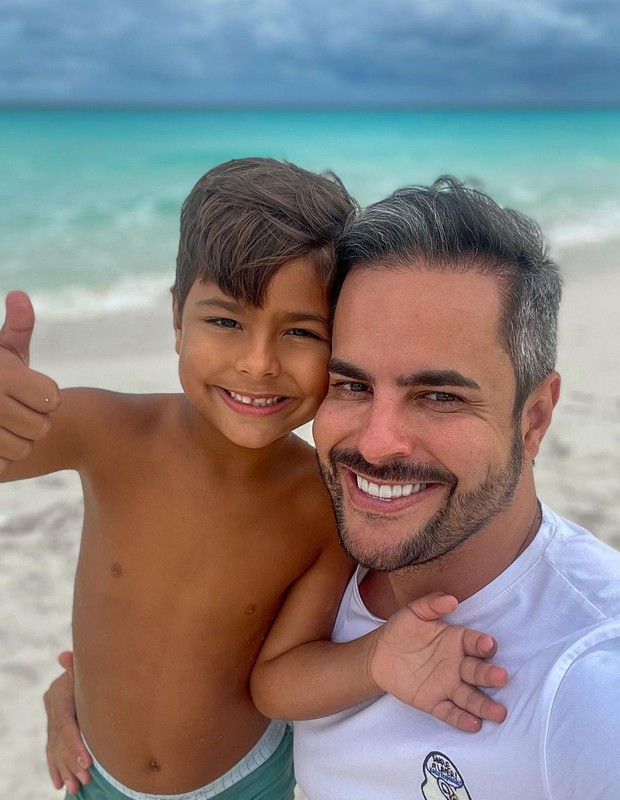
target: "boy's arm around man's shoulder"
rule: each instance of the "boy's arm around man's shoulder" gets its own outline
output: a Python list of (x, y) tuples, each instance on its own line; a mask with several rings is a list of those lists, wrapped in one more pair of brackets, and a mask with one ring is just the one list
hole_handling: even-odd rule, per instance
[[(481, 660), (494, 654), (495, 644), (490, 636), (444, 623), (439, 617), (454, 610), (456, 600), (440, 593), (426, 596), (399, 610), (386, 624), (359, 638), (346, 642), (332, 643), (330, 638), (342, 595), (354, 568), (353, 562), (345, 556), (337, 540), (333, 521), (325, 515), (326, 542), (316, 560), (290, 588), (260, 653), (251, 676), (251, 689), (254, 702), (261, 712), (272, 718), (298, 720), (326, 716), (379, 696), (387, 691), (416, 708), (423, 710), (456, 727), (470, 731), (477, 731), (483, 718), (501, 722), (506, 710), (477, 690), (476, 686), (501, 687), (507, 680), (506, 671)], [(321, 519), (315, 517), (315, 525), (321, 525)]]

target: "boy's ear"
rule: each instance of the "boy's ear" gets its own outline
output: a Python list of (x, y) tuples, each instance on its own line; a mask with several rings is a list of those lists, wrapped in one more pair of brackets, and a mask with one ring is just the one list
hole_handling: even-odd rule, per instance
[(542, 380), (532, 393), (526, 402), (522, 415), (522, 431), (526, 458), (533, 460), (538, 453), (540, 445), (551, 422), (553, 411), (559, 399), (561, 379), (559, 374), (553, 371)]
[(175, 332), (175, 350), (177, 354), (180, 354), (181, 344), (182, 338), (181, 317), (176, 296), (173, 293), (172, 298), (172, 306), (173, 328)]

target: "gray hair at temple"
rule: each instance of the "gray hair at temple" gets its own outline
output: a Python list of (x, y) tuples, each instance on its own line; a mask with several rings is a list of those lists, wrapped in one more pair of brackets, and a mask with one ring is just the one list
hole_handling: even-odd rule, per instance
[(557, 265), (547, 255), (541, 231), (535, 222), (519, 212), (501, 207), (482, 192), (469, 188), (451, 176), (441, 176), (431, 187), (415, 186), (400, 189), (387, 198), (364, 209), (347, 224), (336, 248), (339, 276), (336, 293), (348, 273), (356, 269), (401, 268), (462, 272), (471, 270), (498, 278), (504, 311), (500, 322), (500, 341), (513, 362), (516, 379), (515, 415), (519, 415), (525, 401), (539, 382), (555, 368), (557, 348), (557, 322), (561, 293), (561, 279)]

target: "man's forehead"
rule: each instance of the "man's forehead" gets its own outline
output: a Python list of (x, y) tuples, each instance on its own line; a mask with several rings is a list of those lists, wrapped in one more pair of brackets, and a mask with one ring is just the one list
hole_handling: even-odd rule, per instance
[(356, 270), (346, 278), (336, 310), (333, 333), (332, 352), (334, 358), (374, 370), (380, 365), (408, 372), (422, 368), (457, 369), (467, 368), (467, 374), (475, 374), (475, 366), (489, 352), (501, 349), (499, 330), (501, 302), (498, 284), (494, 278), (473, 271), (465, 272), (383, 268)]
[(439, 318), (455, 314), (469, 317), (475, 325), (479, 316), (494, 316), (496, 320), (501, 310), (500, 282), (494, 277), (472, 270), (429, 269), (414, 265), (410, 267), (364, 267), (356, 269), (349, 274), (344, 282), (336, 308), (335, 323), (342, 322), (357, 313), (364, 313), (370, 321), (383, 321), (401, 316), (407, 319), (417, 317), (428, 318), (434, 316)]

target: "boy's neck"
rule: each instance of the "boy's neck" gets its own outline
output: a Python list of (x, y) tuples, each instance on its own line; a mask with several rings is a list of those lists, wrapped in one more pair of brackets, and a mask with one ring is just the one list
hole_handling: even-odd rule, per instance
[(259, 477), (267, 477), (266, 472), (273, 466), (280, 465), (283, 457), (296, 440), (294, 434), (290, 433), (277, 439), (264, 448), (247, 448), (236, 444), (223, 435), (216, 427), (196, 411), (182, 394), (180, 412), (180, 424), (188, 436), (193, 449), (202, 455), (206, 466), (216, 469), (222, 478), (228, 477), (253, 479)]

